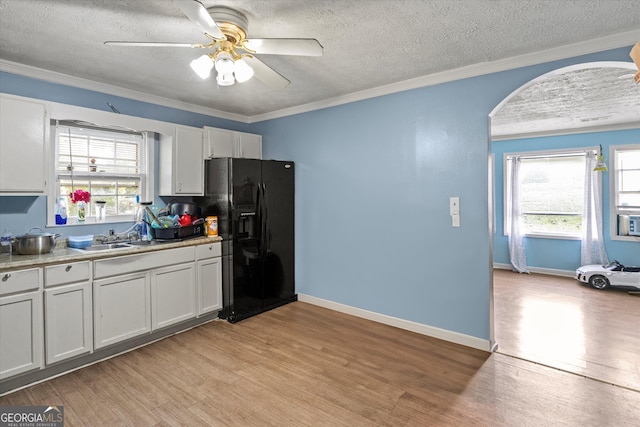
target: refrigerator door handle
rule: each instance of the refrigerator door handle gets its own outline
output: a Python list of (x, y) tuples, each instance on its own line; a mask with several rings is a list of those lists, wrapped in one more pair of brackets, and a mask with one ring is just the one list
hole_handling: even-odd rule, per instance
[[(258, 242), (261, 242), (263, 238), (263, 233), (262, 235), (263, 230), (262, 221), (263, 216), (262, 199), (262, 195), (260, 183), (256, 184), (256, 208), (255, 217), (257, 221), (256, 229)], [(258, 248), (260, 252), (262, 248)]]
[(263, 256), (266, 256), (270, 244), (269, 242), (268, 219), (267, 196), (267, 188), (265, 182), (261, 183), (262, 189), (262, 202), (263, 206), (262, 217), (262, 230)]

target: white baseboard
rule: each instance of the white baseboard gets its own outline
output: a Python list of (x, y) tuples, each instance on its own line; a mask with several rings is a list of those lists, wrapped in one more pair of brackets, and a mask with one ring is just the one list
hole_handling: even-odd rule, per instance
[(298, 294), (298, 300), (304, 302), (308, 303), (369, 320), (432, 337), (488, 352), (492, 352), (492, 347), (490, 341), (452, 331), (426, 325), (358, 308), (327, 300), (304, 294)]
[[(571, 271), (556, 269), (545, 268), (535, 267), (527, 267), (531, 273), (535, 273), (566, 277), (575, 277), (575, 271)], [(510, 264), (494, 263), (493, 266), (494, 269), (498, 269), (513, 270), (512, 266)]]

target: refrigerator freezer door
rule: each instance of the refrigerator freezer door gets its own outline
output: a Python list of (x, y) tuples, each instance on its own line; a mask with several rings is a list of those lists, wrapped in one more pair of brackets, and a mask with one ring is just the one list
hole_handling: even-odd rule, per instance
[(233, 302), (229, 316), (230, 321), (239, 320), (247, 314), (259, 311), (263, 305), (262, 276), (262, 260), (260, 254), (260, 228), (262, 221), (259, 200), (259, 186), (261, 178), (261, 163), (258, 159), (230, 159), (230, 179), (231, 187), (229, 199), (230, 203), (230, 209), (231, 231), (230, 236), (232, 248), (232, 273), (229, 277), (232, 281), (232, 298)]

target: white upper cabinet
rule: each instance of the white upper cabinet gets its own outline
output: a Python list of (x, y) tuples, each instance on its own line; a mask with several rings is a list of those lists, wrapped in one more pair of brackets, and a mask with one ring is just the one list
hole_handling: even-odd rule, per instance
[(203, 135), (202, 129), (183, 126), (176, 126), (172, 136), (160, 135), (159, 154), (159, 180), (158, 187), (160, 196), (202, 195), (204, 191)]
[(20, 195), (43, 194), (46, 188), (46, 175), (48, 168), (46, 162), (46, 143), (47, 127), (46, 123), (47, 115), (45, 104), (6, 95), (0, 95), (0, 194), (11, 195), (11, 194)]
[(204, 157), (206, 159), (211, 158), (228, 157), (245, 158), (262, 159), (262, 136), (260, 135), (234, 131), (223, 129), (208, 127), (203, 128), (205, 132)]

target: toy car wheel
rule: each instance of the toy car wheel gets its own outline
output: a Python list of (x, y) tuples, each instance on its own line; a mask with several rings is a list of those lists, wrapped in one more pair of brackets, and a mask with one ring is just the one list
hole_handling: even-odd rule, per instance
[(608, 279), (605, 277), (601, 275), (593, 275), (589, 280), (589, 284), (593, 287), (597, 289), (602, 290), (608, 288), (610, 284)]

